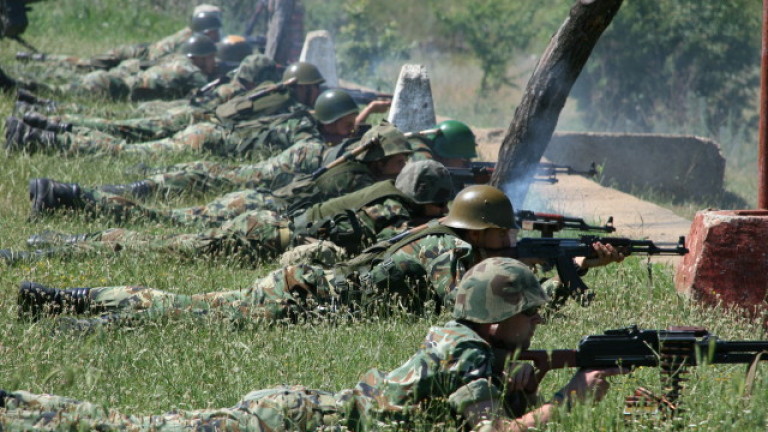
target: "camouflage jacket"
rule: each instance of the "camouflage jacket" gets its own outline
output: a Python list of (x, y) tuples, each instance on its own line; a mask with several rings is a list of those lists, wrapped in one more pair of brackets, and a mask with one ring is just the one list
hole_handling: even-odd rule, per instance
[(130, 98), (135, 101), (154, 99), (175, 99), (184, 97), (194, 90), (203, 86), (211, 80), (196, 66), (189, 59), (182, 55), (173, 55), (168, 57), (162, 62), (136, 74), (125, 77), (130, 93)]
[(149, 45), (146, 56), (147, 60), (154, 61), (173, 53), (178, 52), (180, 48), (193, 34), (192, 30), (188, 27), (180, 30), (175, 33)]
[(354, 400), (356, 408), (368, 422), (377, 421), (408, 420), (408, 415), (417, 412), (445, 420), (446, 413), (463, 413), (466, 407), (476, 403), (491, 400), (498, 401), (503, 393), (501, 376), (494, 373), (495, 356), (491, 346), (468, 327), (454, 320), (440, 327), (432, 327), (416, 353), (402, 365), (387, 374), (375, 369), (367, 372), (352, 391), (344, 391), (339, 394), (341, 400)]
[(353, 431), (377, 430), (394, 421), (409, 423), (413, 416), (428, 415), (427, 420), (444, 422), (474, 403), (500, 400), (503, 393), (501, 376), (494, 373), (495, 354), (489, 344), (467, 327), (457, 322), (449, 322), (444, 326), (431, 328), (419, 350), (401, 366), (386, 374), (375, 369), (368, 371), (354, 388), (334, 393), (294, 386), (253, 391), (245, 396), (233, 407), (201, 410), (177, 410), (158, 415), (133, 415), (60, 396), (50, 395), (37, 395), (22, 391), (12, 392), (4, 402), (6, 407), (0, 410), (0, 425), (9, 430), (33, 430), (44, 425), (45, 429), (58, 431), (104, 429), (151, 430), (161, 432), (178, 430), (265, 431), (304, 431), (325, 430), (330, 426), (341, 426)]
[(472, 245), (462, 239), (450, 228), (435, 224), (431, 227), (405, 237), (397, 242), (383, 241), (367, 249), (355, 258), (337, 265), (334, 283), (341, 284), (357, 279), (363, 293), (375, 293), (382, 292), (389, 296), (399, 297), (405, 306), (412, 309), (417, 313), (422, 313), (427, 301), (434, 301), (438, 310), (445, 306), (452, 307), (455, 289), (464, 272), (474, 265), (475, 255)]

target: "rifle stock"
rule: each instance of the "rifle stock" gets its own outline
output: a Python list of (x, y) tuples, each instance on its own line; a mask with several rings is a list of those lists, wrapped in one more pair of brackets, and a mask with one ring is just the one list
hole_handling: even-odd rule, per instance
[(293, 85), (297, 83), (297, 78), (294, 77), (268, 87), (256, 92), (251, 93), (247, 95), (247, 99), (252, 101), (263, 97), (275, 92), (280, 91), (288, 87)]
[(311, 174), (312, 179), (316, 179), (330, 169), (335, 167), (352, 159), (364, 151), (379, 143), (378, 137), (375, 137), (339, 157), (325, 166), (319, 168)]

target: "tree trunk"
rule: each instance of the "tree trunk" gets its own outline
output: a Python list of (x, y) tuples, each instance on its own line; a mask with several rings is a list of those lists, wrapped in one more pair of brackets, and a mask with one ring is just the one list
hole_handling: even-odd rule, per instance
[(551, 138), (560, 114), (572, 86), (581, 71), (598, 39), (610, 23), (624, 0), (579, 0), (571, 9), (569, 15), (553, 37), (538, 63), (527, 85), (525, 92), (501, 145), (496, 169), (490, 183), (504, 190), (516, 208), (521, 208), (537, 166)]

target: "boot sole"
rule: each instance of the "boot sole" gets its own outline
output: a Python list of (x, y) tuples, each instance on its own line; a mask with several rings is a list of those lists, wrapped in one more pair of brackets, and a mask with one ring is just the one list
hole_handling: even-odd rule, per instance
[(49, 209), (54, 207), (54, 203), (52, 203), (52, 196), (50, 196), (53, 188), (50, 179), (41, 178), (37, 179), (33, 179), (29, 181), (29, 197), (32, 202), (32, 214), (40, 214), (45, 212)]

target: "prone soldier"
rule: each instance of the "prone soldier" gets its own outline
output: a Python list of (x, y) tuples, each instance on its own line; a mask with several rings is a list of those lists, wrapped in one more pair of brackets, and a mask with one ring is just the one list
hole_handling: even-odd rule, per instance
[(46, 179), (34, 179), (30, 181), (30, 194), (34, 214), (39, 214), (60, 208), (79, 209), (106, 215), (120, 220), (128, 218), (145, 218), (174, 223), (216, 226), (247, 211), (261, 209), (280, 211), (294, 211), (368, 186), (379, 180), (396, 178), (404, 166), (411, 150), (403, 134), (390, 124), (385, 122), (369, 130), (361, 139), (355, 140), (357, 152), (355, 158), (343, 157), (344, 162), (316, 176), (309, 175), (272, 191), (260, 188), (239, 190), (222, 196), (207, 205), (181, 209), (161, 210), (151, 208), (98, 188), (83, 187), (73, 183), (61, 183)]
[[(355, 311), (400, 304), (418, 314), (431, 304), (437, 308), (452, 307), (456, 299), (456, 286), (465, 272), (477, 263), (516, 244), (517, 231), (512, 204), (501, 190), (486, 185), (474, 185), (458, 193), (446, 217), (422, 229), (375, 244), (350, 260), (334, 264), (332, 269), (304, 263), (285, 266), (256, 281), (248, 288), (188, 295), (181, 295), (140, 286), (118, 286), (91, 288), (56, 289), (29, 282), (21, 283), (19, 294), (22, 316), (39, 316), (44, 312), (56, 314), (68, 311), (89, 315), (103, 314), (75, 320), (76, 328), (90, 329), (106, 324), (131, 324), (184, 313), (200, 314), (237, 323), (252, 321), (296, 320), (321, 310), (339, 308)], [(607, 245), (595, 244), (596, 258), (578, 260), (577, 265), (583, 270), (619, 261), (623, 258), (619, 252)]]
[(560, 408), (584, 401), (600, 401), (610, 386), (605, 378), (625, 372), (618, 368), (581, 369), (549, 399), (538, 395), (539, 385), (533, 368), (526, 364), (507, 360), (509, 355), (529, 348), (537, 326), (543, 322), (539, 310), (549, 300), (533, 274), (524, 264), (509, 258), (488, 258), (468, 271), (457, 288), (456, 303), (452, 309), (452, 320), (441, 326), (432, 327), (417, 352), (399, 367), (388, 373), (373, 369), (368, 371), (354, 388), (333, 393), (296, 386), (253, 391), (231, 408), (174, 411), (161, 415), (144, 416), (123, 414), (116, 410), (59, 396), (34, 394), (24, 391), (0, 391), (0, 424), (10, 429), (33, 429), (42, 423), (51, 428), (74, 430), (101, 428), (166, 431), (184, 429), (234, 431), (238, 430), (299, 431), (327, 430), (332, 427), (348, 430), (371, 430), (396, 422), (398, 428), (411, 428), (422, 415), (428, 414), (424, 407), (439, 408), (432, 412), (445, 417), (436, 420), (443, 422), (453, 420), (462, 428), (488, 432), (525, 430), (546, 425)]
[[(212, 254), (234, 255), (256, 261), (276, 256), (290, 248), (319, 240), (331, 241), (351, 254), (357, 254), (366, 246), (391, 237), (407, 229), (410, 225), (441, 216), (447, 211), (447, 202), (453, 196), (450, 173), (436, 161), (426, 160), (410, 163), (401, 171), (396, 180), (382, 180), (362, 189), (286, 215), (270, 210), (248, 211), (222, 224), (220, 228), (209, 229), (201, 233), (157, 236), (116, 228), (94, 233), (70, 235), (49, 232), (31, 237), (27, 243), (37, 248), (54, 248), (29, 254), (29, 257), (65, 256), (69, 258), (80, 253), (119, 250), (123, 253), (141, 253), (153, 250), (197, 256)], [(0, 255), (14, 256), (20, 260), (25, 253), (0, 251)]]

